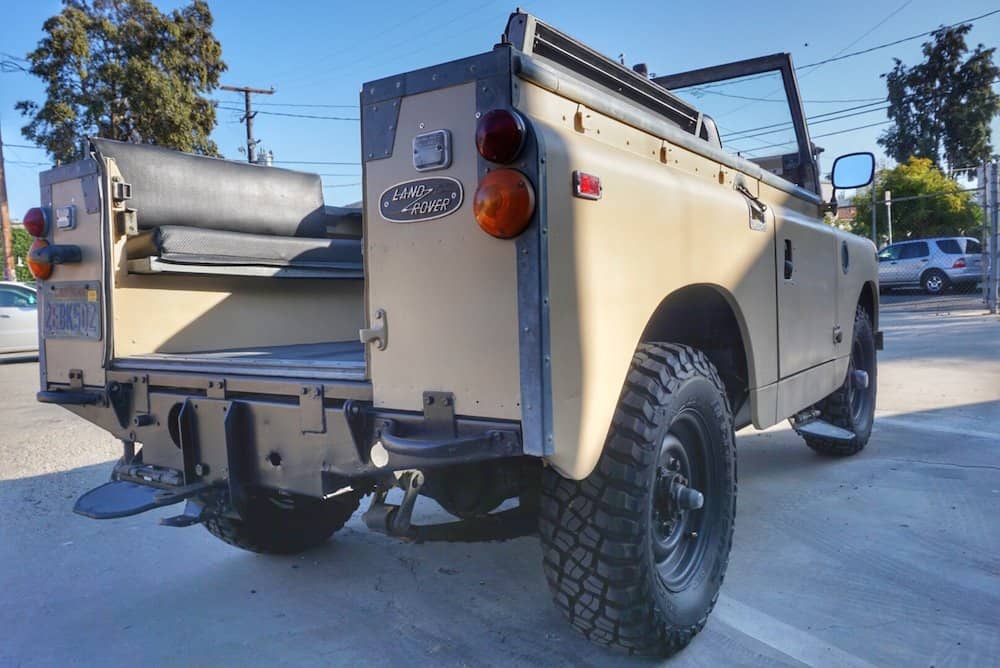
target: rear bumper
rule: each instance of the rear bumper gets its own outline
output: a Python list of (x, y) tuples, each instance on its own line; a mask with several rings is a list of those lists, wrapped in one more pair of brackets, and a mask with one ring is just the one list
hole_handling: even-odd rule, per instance
[(57, 403), (102, 426), (129, 443), (141, 444), (141, 464), (176, 473), (178, 484), (270, 488), (321, 498), (358, 481), (371, 481), (400, 470), (423, 469), (523, 455), (520, 423), (454, 415), (454, 399), (446, 393), (426, 393), (424, 413), (383, 410), (367, 399), (330, 397), (332, 387), (302, 385), (296, 396), (235, 394), (233, 382), (196, 395), (187, 390), (155, 387), (147, 376), (137, 376), (135, 383), (112, 382), (106, 391), (88, 387), (86, 391), (47, 390), (39, 394), (39, 400)]

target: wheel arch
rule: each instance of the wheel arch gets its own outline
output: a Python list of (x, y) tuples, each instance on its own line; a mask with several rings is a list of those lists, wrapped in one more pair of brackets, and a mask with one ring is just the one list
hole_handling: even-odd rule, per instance
[(739, 421), (749, 424), (750, 388), (754, 386), (755, 371), (748, 329), (738, 304), (732, 294), (722, 287), (714, 284), (696, 284), (683, 287), (665, 296), (648, 320), (638, 343), (666, 342), (687, 345), (702, 351), (716, 367), (724, 384), (734, 416), (741, 416)]
[(858, 306), (865, 310), (868, 315), (874, 331), (878, 331), (879, 306), (878, 289), (874, 281), (866, 281), (862, 287), (857, 302)]

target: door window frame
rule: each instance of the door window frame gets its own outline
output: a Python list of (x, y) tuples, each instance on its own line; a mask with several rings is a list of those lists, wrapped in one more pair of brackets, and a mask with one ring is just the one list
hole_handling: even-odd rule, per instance
[(815, 194), (820, 194), (819, 171), (805, 118), (805, 114), (790, 53), (778, 53), (770, 55), (703, 68), (681, 73), (653, 78), (653, 82), (669, 90), (708, 84), (760, 74), (779, 72), (781, 76), (797, 141), (798, 149), (799, 167), (796, 171), (797, 181), (791, 181), (783, 176), (777, 176)]

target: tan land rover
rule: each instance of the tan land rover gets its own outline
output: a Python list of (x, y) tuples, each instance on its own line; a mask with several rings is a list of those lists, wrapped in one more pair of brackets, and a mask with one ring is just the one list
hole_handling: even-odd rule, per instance
[[(854, 455), (868, 443), (874, 415), (878, 334), (877, 265), (873, 244), (824, 225), (816, 147), (810, 141), (790, 59), (785, 53), (661, 78), (626, 68), (526, 14), (514, 13), (499, 44), (486, 53), (364, 84), (360, 95), (364, 198), (359, 209), (324, 205), (320, 176), (93, 138), (87, 158), (41, 174), (41, 205), (24, 218), (36, 238), (29, 261), (39, 281), (41, 401), (61, 405), (122, 439), (124, 452), (108, 483), (81, 496), (74, 510), (91, 518), (116, 518), (186, 501), (184, 511), (161, 522), (173, 526), (200, 524), (223, 541), (257, 552), (296, 553), (326, 541), (370, 495), (364, 520), (371, 529), (416, 540), (477, 540), (540, 532), (551, 595), (571, 624), (593, 641), (637, 653), (665, 655), (684, 647), (702, 627), (719, 593), (730, 552), (736, 506), (735, 429), (790, 421), (809, 447), (824, 455)], [(768, 79), (776, 85), (761, 108), (783, 108), (784, 145), (762, 127), (731, 131), (729, 116), (712, 118), (693, 102), (724, 99), (730, 82)], [(871, 182), (872, 154), (851, 154), (833, 163), (834, 186), (847, 189)], [(456, 521), (429, 527), (410, 522), (419, 495), (435, 499)], [(403, 489), (398, 504), (386, 499), (393, 488)]]

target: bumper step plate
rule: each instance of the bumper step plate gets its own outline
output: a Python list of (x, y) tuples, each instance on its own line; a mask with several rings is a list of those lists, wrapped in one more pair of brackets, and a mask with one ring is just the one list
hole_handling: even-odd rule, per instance
[(803, 424), (793, 424), (794, 430), (802, 436), (811, 436), (845, 443), (854, 440), (856, 436), (854, 432), (848, 430), (837, 426), (823, 420), (815, 419)]
[(130, 481), (119, 480), (106, 483), (82, 495), (76, 502), (73, 509), (75, 513), (94, 519), (110, 519), (131, 516), (157, 508), (176, 504), (206, 489), (207, 485), (198, 484), (172, 489), (165, 489), (138, 484)]

